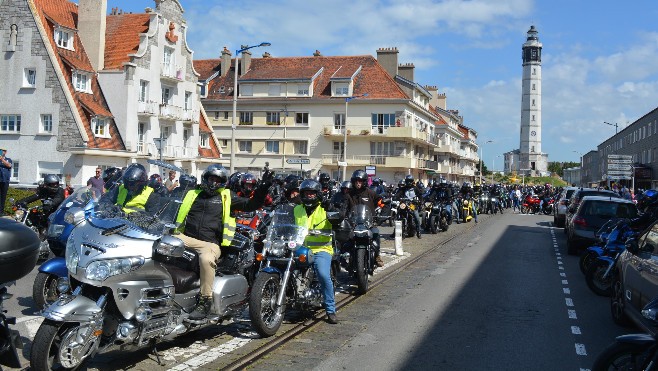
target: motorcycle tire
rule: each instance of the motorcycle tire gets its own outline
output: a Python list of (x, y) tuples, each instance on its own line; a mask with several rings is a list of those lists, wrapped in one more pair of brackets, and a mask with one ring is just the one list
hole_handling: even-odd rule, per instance
[(445, 216), (442, 216), (439, 221), (440, 229), (444, 232), (448, 230), (449, 226), (450, 223), (447, 221)]
[(529, 207), (525, 206), (522, 206), (521, 209), (521, 213), (524, 214), (528, 214), (529, 212)]
[[(33, 340), (31, 349), (30, 360), (30, 369), (34, 371), (63, 370), (72, 370), (79, 369), (88, 359), (89, 354), (72, 356), (68, 359), (62, 360), (59, 356), (61, 346), (71, 348), (70, 342), (75, 342), (75, 336), (70, 334), (77, 331), (78, 323), (73, 323), (55, 322), (46, 318), (41, 324)], [(69, 343), (62, 345), (62, 342), (69, 339)], [(72, 364), (72, 359), (78, 362)], [(96, 348), (92, 345), (91, 349)]]
[(368, 277), (366, 257), (367, 251), (366, 247), (356, 247), (356, 270), (355, 274), (357, 282), (357, 292), (360, 296), (368, 292)]
[(606, 278), (602, 277), (606, 271), (608, 267), (608, 263), (601, 261), (596, 261), (595, 263), (591, 264), (586, 273), (586, 281), (589, 288), (596, 294), (600, 296), (606, 296), (610, 297), (612, 295), (612, 291), (613, 277), (609, 276)]
[(249, 299), (249, 312), (252, 325), (259, 334), (263, 337), (269, 337), (275, 335), (282, 324), (286, 306), (285, 290), (283, 304), (279, 307), (274, 307), (281, 287), (281, 279), (278, 274), (263, 272), (259, 272), (254, 282)]
[(32, 295), (36, 308), (42, 309), (48, 306), (58, 299), (59, 293), (57, 287), (58, 276), (42, 272), (39, 272), (36, 276), (33, 285), (33, 291)]
[(596, 257), (599, 255), (594, 253), (587, 251), (583, 254), (582, 254), (579, 260), (579, 267), (582, 273), (585, 274), (592, 263), (596, 261)]
[(432, 234), (436, 234), (438, 231), (438, 227), (439, 219), (436, 215), (430, 217), (430, 231)]
[(655, 344), (651, 343), (645, 344), (639, 344), (615, 342), (602, 351), (596, 358), (591, 371), (606, 371), (612, 369), (637, 370), (642, 370), (646, 368), (647, 364), (653, 357), (653, 349)]
[(616, 324), (624, 327), (628, 327), (632, 324), (630, 318), (626, 315), (625, 310), (625, 306), (624, 289), (623, 284), (620, 279), (618, 275), (614, 275), (616, 276), (613, 283), (611, 301), (611, 313), (613, 321)]
[[(407, 224), (407, 231), (406, 236), (409, 237), (414, 237), (415, 231), (415, 229), (419, 227), (414, 225), (416, 224), (415, 221), (409, 221), (405, 224)], [(417, 227), (415, 228), (413, 227)]]

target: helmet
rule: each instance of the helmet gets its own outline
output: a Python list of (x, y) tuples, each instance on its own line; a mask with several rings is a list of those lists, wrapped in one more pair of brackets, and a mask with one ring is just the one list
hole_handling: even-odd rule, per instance
[(414, 177), (410, 174), (409, 174), (405, 176), (404, 181), (405, 185), (408, 186), (413, 186), (414, 184)]
[(405, 181), (404, 179), (400, 179), (398, 183), (398, 187), (404, 187), (405, 185)]
[(347, 189), (351, 189), (352, 187), (352, 183), (349, 181), (343, 181), (340, 186), (341, 191)]
[(381, 184), (381, 180), (379, 178), (375, 178), (374, 180), (373, 178), (372, 185), (375, 186), (379, 186)]
[(149, 178), (149, 180), (148, 185), (152, 188), (156, 189), (157, 190), (162, 184), (162, 180), (160, 175), (158, 174), (152, 174)]
[(179, 178), (179, 187), (184, 190), (194, 188), (196, 185), (197, 181), (196, 177), (186, 174), (182, 174)]
[(639, 209), (643, 209), (654, 206), (658, 205), (658, 191), (652, 189), (645, 191), (642, 195), (643, 197), (639, 200), (637, 205)]
[(104, 187), (105, 189), (109, 189), (113, 186), (115, 182), (121, 178), (122, 176), (123, 171), (119, 168), (115, 167), (112, 167), (105, 170), (102, 177), (104, 182)]
[(284, 178), (282, 174), (276, 174), (274, 177), (273, 182), (277, 184), (282, 185), (284, 182)]
[(352, 174), (351, 181), (352, 185), (355, 189), (356, 187), (356, 181), (362, 181), (364, 185), (365, 184), (367, 183), (368, 178), (367, 173), (363, 170), (357, 170)]
[(255, 190), (257, 182), (256, 178), (253, 174), (247, 173), (241, 177), (240, 182), (240, 188), (244, 195), (251, 195), (251, 193)]
[(305, 179), (301, 184), (299, 188), (301, 196), (301, 200), (304, 205), (308, 207), (317, 206), (321, 201), (321, 185), (317, 181), (310, 179)]
[(204, 171), (202, 175), (201, 186), (203, 190), (209, 193), (215, 192), (221, 188), (226, 187), (228, 180), (228, 172), (223, 166), (216, 164), (212, 164)]
[(331, 179), (328, 173), (321, 173), (319, 177), (319, 181), (322, 186), (327, 186), (329, 182)]
[(44, 181), (43, 183), (45, 188), (51, 193), (56, 193), (59, 188), (60, 181), (58, 176), (53, 174), (49, 174), (44, 176)]
[(123, 185), (130, 193), (134, 195), (140, 193), (148, 183), (148, 178), (147, 173), (143, 165), (139, 164), (132, 164), (123, 174)]
[(299, 189), (301, 181), (299, 177), (295, 175), (290, 175), (285, 178), (286, 179), (285, 184), (285, 193), (286, 197), (290, 197), (290, 193), (295, 190), (299, 192)]
[(239, 172), (238, 172), (231, 174), (228, 181), (228, 188), (235, 192), (238, 192), (240, 187), (240, 181), (243, 174)]

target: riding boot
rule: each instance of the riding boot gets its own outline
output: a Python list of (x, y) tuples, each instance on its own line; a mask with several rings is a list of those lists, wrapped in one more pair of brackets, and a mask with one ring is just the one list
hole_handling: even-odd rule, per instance
[(205, 319), (208, 315), (210, 311), (212, 304), (212, 297), (200, 296), (199, 300), (196, 307), (194, 309), (190, 314), (188, 318), (191, 320), (200, 320)]

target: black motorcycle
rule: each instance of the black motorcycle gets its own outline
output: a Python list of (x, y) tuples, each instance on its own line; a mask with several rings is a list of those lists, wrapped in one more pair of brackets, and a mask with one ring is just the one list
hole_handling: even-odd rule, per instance
[(348, 245), (349, 258), (345, 263), (349, 272), (352, 272), (357, 282), (358, 294), (365, 294), (368, 290), (368, 276), (374, 274), (375, 266), (375, 251), (373, 247), (373, 237), (375, 233), (378, 233), (377, 229), (373, 227), (373, 218), (369, 209), (364, 205), (357, 205), (351, 213), (349, 219), (352, 226), (352, 237)]
[(44, 260), (48, 258), (50, 254), (49, 242), (47, 241), (49, 224), (48, 215), (52, 207), (52, 200), (48, 199), (44, 199), (40, 205), (28, 206), (22, 203), (18, 203), (14, 204), (14, 200), (10, 198), (9, 202), (15, 205), (11, 208), (14, 213), (13, 219), (25, 225), (34, 231), (38, 235), (41, 242), (40, 245), (38, 260)]
[(413, 237), (420, 226), (417, 226), (416, 220), (414, 216), (414, 211), (417, 207), (415, 203), (411, 199), (407, 198), (400, 198), (400, 199), (392, 203), (393, 206), (397, 205), (396, 220), (400, 220), (402, 223), (402, 238), (409, 237)]

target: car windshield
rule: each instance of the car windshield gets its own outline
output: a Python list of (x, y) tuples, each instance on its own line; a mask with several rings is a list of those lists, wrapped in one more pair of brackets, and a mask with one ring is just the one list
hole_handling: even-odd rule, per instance
[(632, 203), (625, 203), (605, 201), (598, 201), (592, 200), (583, 205), (583, 215), (588, 216), (597, 216), (603, 218), (633, 218), (637, 216), (637, 208)]

